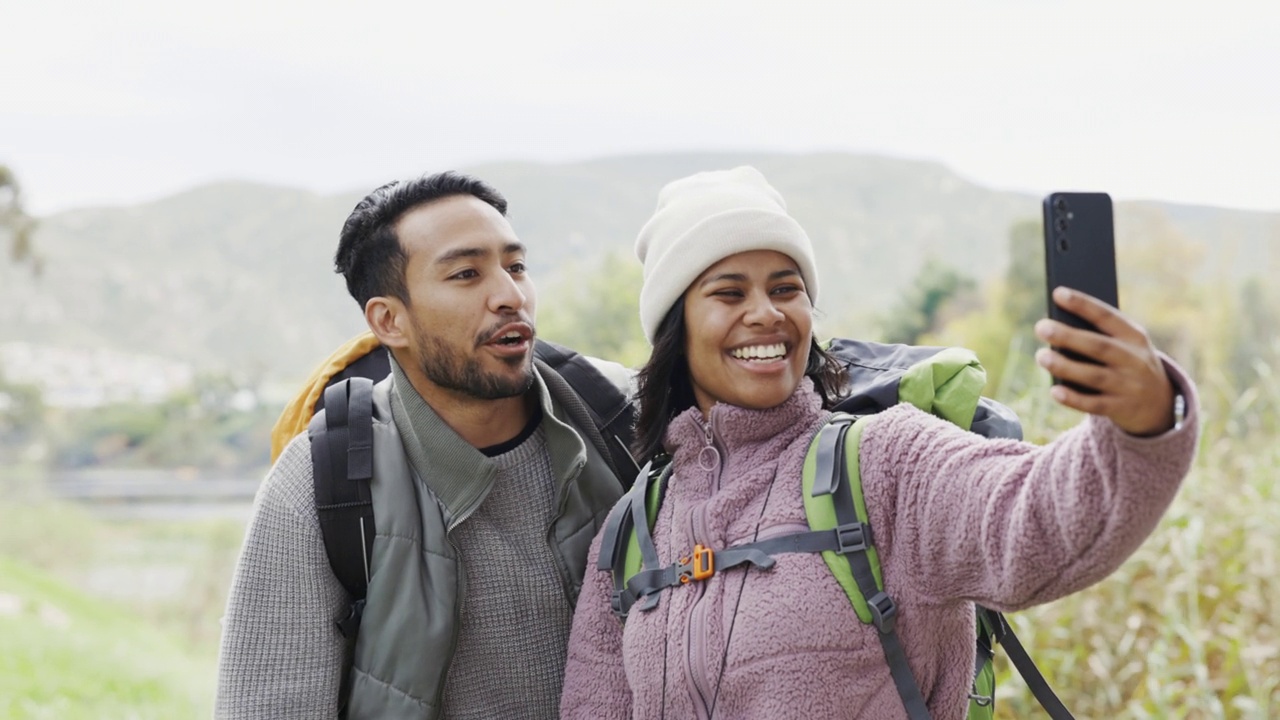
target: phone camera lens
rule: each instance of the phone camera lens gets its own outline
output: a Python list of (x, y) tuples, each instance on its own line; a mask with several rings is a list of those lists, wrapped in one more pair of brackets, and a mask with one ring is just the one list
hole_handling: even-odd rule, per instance
[(1056, 243), (1058, 251), (1064, 253), (1069, 250), (1069, 242), (1068, 238), (1064, 235), (1059, 235), (1057, 238)]
[(1053, 203), (1054, 209), (1060, 213), (1065, 212), (1068, 208), (1068, 204), (1065, 198), (1061, 197), (1056, 197)]
[(1067, 218), (1063, 216), (1059, 216), (1054, 220), (1055, 229), (1060, 233), (1064, 233), (1068, 228), (1069, 223)]

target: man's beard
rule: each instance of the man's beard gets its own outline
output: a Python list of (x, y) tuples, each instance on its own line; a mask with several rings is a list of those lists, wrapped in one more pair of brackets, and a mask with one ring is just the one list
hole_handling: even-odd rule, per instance
[(438, 338), (419, 332), (418, 350), (421, 361), (420, 368), (426, 378), (439, 387), (482, 400), (493, 400), (522, 395), (532, 387), (535, 381), (529, 356), (501, 361), (515, 368), (524, 365), (523, 372), (515, 377), (485, 372), (475, 357), (466, 357), (453, 350)]

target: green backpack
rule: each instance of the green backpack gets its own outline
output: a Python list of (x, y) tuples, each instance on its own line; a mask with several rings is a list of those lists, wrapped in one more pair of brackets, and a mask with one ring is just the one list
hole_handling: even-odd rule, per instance
[[(608, 517), (597, 568), (611, 573), (614, 581), (613, 610), (623, 620), (636, 603), (642, 611), (654, 608), (663, 589), (710, 577), (713, 573), (749, 563), (765, 570), (773, 565), (772, 555), (785, 552), (820, 552), (862, 622), (876, 627), (895, 685), (912, 720), (931, 718), (895, 630), (896, 606), (886, 592), (862, 491), (858, 453), (860, 436), (876, 412), (898, 402), (908, 402), (966, 429), (980, 430), (985, 434), (1010, 436), (1008, 409), (980, 396), (986, 376), (975, 355), (968, 350), (907, 347), (845, 342), (836, 353), (846, 364), (853, 393), (837, 405), (834, 417), (812, 439), (803, 467), (803, 495), (810, 531), (716, 550), (699, 546), (679, 563), (661, 568), (649, 529), (657, 515), (671, 470), (668, 457), (645, 466), (630, 491)], [(1054, 720), (1070, 720), (1072, 716), (1046, 682), (1001, 614), (977, 605), (975, 672), (968, 717), (972, 720), (994, 719), (994, 645), (1001, 644), (1037, 699)]]

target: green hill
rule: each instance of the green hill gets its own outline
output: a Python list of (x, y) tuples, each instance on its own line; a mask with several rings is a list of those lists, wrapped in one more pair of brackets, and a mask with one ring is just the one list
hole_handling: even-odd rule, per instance
[[(19, 340), (83, 349), (102, 347), (166, 356), (210, 369), (238, 368), (249, 378), (294, 382), (337, 343), (364, 327), (357, 309), (330, 265), (342, 221), (366, 188), (328, 197), (288, 188), (223, 182), (138, 206), (72, 210), (42, 219), (36, 241), (46, 259), (44, 275), (34, 279), (26, 269), (0, 264), (0, 342)], [(531, 250), (531, 266), (540, 287), (550, 289), (565, 281), (563, 267), (616, 250), (629, 253), (635, 235), (654, 207), (658, 190), (665, 182), (691, 172), (749, 163), (759, 167), (787, 199), (793, 213), (808, 230), (823, 261), (823, 308), (829, 317), (866, 317), (887, 307), (928, 257), (937, 257), (977, 280), (999, 276), (1007, 264), (1009, 227), (1014, 221), (1039, 218), (1039, 198), (980, 187), (936, 163), (843, 154), (783, 155), (740, 153), (623, 157), (568, 164), (505, 163), (465, 168), (494, 184), (509, 197), (511, 222)], [(1273, 275), (1280, 265), (1280, 215), (1153, 203), (1121, 204), (1116, 213), (1120, 245), (1171, 238), (1203, 249), (1203, 261), (1187, 271), (1211, 280)]]

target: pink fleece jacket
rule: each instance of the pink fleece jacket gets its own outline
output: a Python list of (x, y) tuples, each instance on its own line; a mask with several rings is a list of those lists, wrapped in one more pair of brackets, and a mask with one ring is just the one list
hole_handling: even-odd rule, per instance
[[(1182, 428), (1151, 438), (1130, 437), (1105, 418), (1090, 417), (1046, 447), (1008, 440), (986, 440), (906, 405), (887, 410), (866, 427), (860, 446), (865, 497), (888, 592), (898, 605), (897, 627), (913, 673), (936, 720), (965, 718), (974, 664), (974, 601), (998, 610), (1015, 610), (1050, 601), (1091, 585), (1115, 570), (1152, 532), (1190, 466), (1196, 442), (1196, 401), (1192, 383), (1172, 363), (1165, 363), (1191, 410)], [(848, 599), (818, 554), (780, 554), (771, 570), (742, 566), (663, 592), (656, 610), (634, 608), (624, 625), (610, 612), (611, 575), (595, 570), (601, 538), (596, 537), (572, 628), (561, 711), (563, 718), (861, 718), (882, 720), (906, 717), (873, 627), (860, 623)], [(807, 529), (801, 498), (801, 466), (810, 440), (828, 417), (807, 378), (791, 400), (764, 412), (716, 404), (706, 424), (695, 407), (672, 422), (666, 438), (675, 470), (654, 528), (655, 544), (664, 567), (699, 543), (716, 549)], [(710, 470), (698, 458), (710, 441), (722, 460)]]

